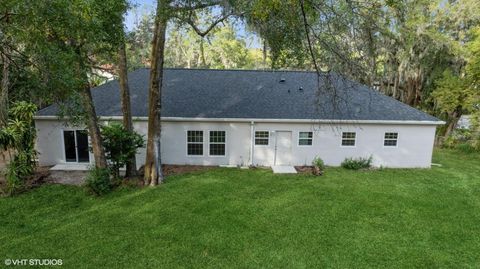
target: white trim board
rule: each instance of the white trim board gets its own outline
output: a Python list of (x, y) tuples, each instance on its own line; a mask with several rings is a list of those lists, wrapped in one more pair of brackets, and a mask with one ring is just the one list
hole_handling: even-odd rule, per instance
[[(172, 117), (162, 117), (161, 120), (168, 122), (249, 122), (247, 123), (256, 122), (279, 123), (310, 123), (341, 124), (386, 124), (409, 125), (443, 125), (447, 122), (441, 121), (424, 121), (404, 120), (406, 121), (398, 120), (348, 120), (326, 119), (279, 119), (233, 118), (208, 118)], [(34, 116), (34, 120), (67, 120), (68, 118), (61, 118), (57, 116)], [(104, 121), (113, 120), (122, 120), (123, 116), (108, 116), (110, 117), (101, 116), (100, 120)], [(133, 117), (133, 121), (148, 121), (148, 117)]]

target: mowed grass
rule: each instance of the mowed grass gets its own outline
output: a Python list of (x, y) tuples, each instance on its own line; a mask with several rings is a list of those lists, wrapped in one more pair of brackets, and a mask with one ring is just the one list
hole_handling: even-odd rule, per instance
[(435, 152), (434, 161), (443, 165), (429, 169), (389, 169), (370, 171), (348, 171), (341, 168), (329, 168), (321, 178), (304, 175), (274, 175), (268, 170), (215, 169), (210, 171), (169, 177), (165, 184), (153, 189), (122, 189), (102, 198), (90, 197), (79, 187), (47, 185), (15, 198), (0, 198), (0, 268), (4, 259), (39, 258), (55, 258), (64, 260), (62, 268), (332, 268), (409, 268), (413, 267), (454, 268), (480, 267), (480, 155), (441, 150)]

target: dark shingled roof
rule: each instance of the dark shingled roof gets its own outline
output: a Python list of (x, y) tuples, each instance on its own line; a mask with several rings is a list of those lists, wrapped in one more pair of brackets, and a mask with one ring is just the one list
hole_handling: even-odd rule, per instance
[[(318, 77), (315, 72), (291, 71), (218, 70), (192, 69), (165, 69), (164, 74), (163, 103), (162, 117), (215, 118), (307, 119), (338, 120), (438, 121), (438, 119), (358, 83), (345, 79), (338, 75), (322, 76)], [(118, 81), (114, 80), (92, 89), (93, 98), (98, 116), (122, 116)], [(128, 74), (133, 116), (147, 116), (148, 98), (149, 69), (139, 69)], [(53, 105), (38, 111), (39, 116), (57, 115), (59, 106)]]

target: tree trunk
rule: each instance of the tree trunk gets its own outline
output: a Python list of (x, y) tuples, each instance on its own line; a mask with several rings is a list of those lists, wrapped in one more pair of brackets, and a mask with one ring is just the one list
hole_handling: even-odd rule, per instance
[[(133, 131), (133, 126), (131, 110), (131, 106), (129, 89), (128, 80), (127, 63), (126, 54), (125, 43), (122, 43), (119, 49), (118, 54), (118, 72), (120, 88), (123, 119), (123, 124), (124, 128), (131, 132)], [(134, 156), (133, 158), (128, 161), (126, 165), (126, 171), (125, 176), (128, 177), (137, 176), (136, 165), (136, 160)]]
[(447, 126), (443, 135), (445, 139), (446, 138), (450, 136), (457, 125), (458, 122), (462, 114), (461, 111), (461, 109), (456, 109), (456, 110), (449, 114)]
[[(9, 68), (10, 62), (9, 58), (5, 55), (2, 55), (2, 61), (3, 65), (2, 72), (2, 78), (0, 88), (0, 127), (6, 126), (8, 121), (8, 103), (9, 79)], [(5, 54), (8, 53), (6, 48), (5, 47), (4, 52)]]
[(200, 42), (200, 48), (201, 60), (202, 68), (204, 68), (208, 65), (206, 65), (206, 61), (204, 47), (204, 37), (201, 37)]
[(161, 129), (161, 94), (163, 79), (163, 75), (164, 53), (166, 33), (167, 19), (165, 4), (164, 0), (159, 0), (157, 4), (157, 10), (154, 34), (152, 45), (151, 66), (149, 88), (149, 106), (148, 127), (147, 148), (144, 181), (146, 185), (154, 186), (163, 181), (163, 175), (161, 165), (161, 149), (160, 145)]
[(267, 44), (265, 38), (263, 41), (262, 54), (262, 58), (263, 64), (262, 69), (266, 69), (267, 67)]
[(89, 133), (91, 140), (91, 144), (93, 151), (95, 162), (95, 166), (99, 168), (107, 168), (107, 163), (100, 133), (100, 131), (91, 93), (89, 84), (87, 83), (81, 91), (82, 102), (86, 115), (86, 119)]

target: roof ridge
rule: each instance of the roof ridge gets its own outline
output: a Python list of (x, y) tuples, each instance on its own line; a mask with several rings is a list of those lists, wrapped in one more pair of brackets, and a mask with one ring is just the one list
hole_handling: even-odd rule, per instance
[[(282, 72), (301, 73), (316, 73), (316, 71), (310, 70), (300, 70), (270, 69), (222, 69), (200, 68), (192, 68), (172, 67), (165, 67), (164, 70), (175, 70), (196, 71), (203, 71), (224, 72), (258, 72), (273, 73), (277, 72), (278, 73)], [(134, 72), (141, 69), (145, 69), (149, 70), (151, 68), (147, 67), (141, 67), (129, 72)]]

